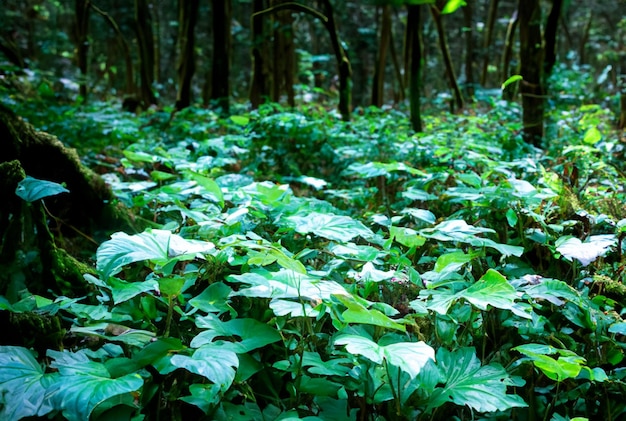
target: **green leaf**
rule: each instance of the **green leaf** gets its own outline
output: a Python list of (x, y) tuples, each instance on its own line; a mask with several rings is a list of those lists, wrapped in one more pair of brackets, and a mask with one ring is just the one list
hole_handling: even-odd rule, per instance
[(462, 348), (451, 352), (441, 347), (437, 352), (436, 360), (439, 376), (438, 383), (444, 383), (443, 387), (436, 387), (428, 399), (427, 411), (437, 408), (448, 402), (452, 402), (460, 406), (467, 406), (479, 412), (488, 412), (503, 411), (516, 407), (526, 407), (527, 405), (522, 398), (516, 395), (507, 394), (507, 385), (510, 381), (509, 375), (501, 365), (494, 363), (482, 366), (473, 348)]
[(514, 75), (510, 77), (507, 80), (502, 83), (501, 88), (503, 90), (509, 85), (516, 82), (523, 80), (523, 77), (520, 75)]
[(57, 183), (49, 181), (37, 179), (29, 176), (26, 176), (23, 180), (18, 183), (15, 194), (27, 202), (32, 202), (47, 197), (64, 193), (69, 193), (69, 190)]
[(28, 417), (42, 417), (55, 409), (48, 397), (44, 377), (56, 377), (58, 374), (45, 375), (43, 370), (30, 351), (25, 348), (13, 346), (0, 346), (0, 419), (8, 421), (15, 421)]
[(170, 362), (176, 367), (185, 369), (192, 373), (197, 374), (207, 379), (217, 385), (222, 391), (226, 391), (231, 385), (235, 377), (235, 370), (238, 366), (239, 362), (236, 353), (217, 344), (208, 344), (196, 350), (192, 356), (180, 355), (180, 354), (172, 356)]
[(62, 409), (64, 416), (70, 421), (82, 421), (88, 419), (97, 405), (112, 397), (138, 391), (143, 385), (143, 378), (137, 373), (128, 374), (120, 378), (112, 379), (104, 364), (89, 360), (85, 351), (74, 352), (61, 352), (49, 350), (47, 356), (53, 359), (50, 367), (58, 369), (60, 375), (53, 380), (49, 387), (51, 400), (55, 402), (55, 406)]
[(390, 238), (407, 247), (419, 247), (425, 244), (427, 239), (419, 235), (415, 230), (409, 228), (392, 226), (389, 228)]
[(462, 0), (448, 0), (448, 1), (444, 7), (441, 12), (442, 15), (449, 14), (453, 13), (461, 7), (466, 5), (466, 2)]
[(568, 260), (576, 259), (585, 267), (594, 261), (599, 257), (604, 256), (612, 246), (614, 246), (617, 240), (615, 235), (592, 235), (583, 243), (580, 239), (573, 237), (562, 237), (557, 240), (556, 245), (556, 250), (564, 256)]
[(230, 116), (230, 118), (231, 121), (240, 126), (244, 126), (248, 125), (250, 119), (248, 117), (239, 115), (234, 115)]
[[(569, 378), (576, 378), (584, 366), (585, 358), (578, 356), (575, 352), (568, 350), (555, 348), (547, 345), (539, 344), (525, 344), (511, 349), (518, 351), (527, 357), (520, 361), (530, 361), (548, 377), (553, 380), (560, 382)], [(548, 355), (558, 354), (556, 359)]]
[(221, 188), (213, 179), (206, 176), (193, 171), (188, 170), (185, 171), (185, 175), (196, 182), (199, 186), (203, 188), (206, 194), (211, 197), (214, 202), (218, 203), (220, 207), (224, 207), (224, 199), (223, 194)]
[(515, 288), (507, 281), (505, 277), (493, 269), (489, 269), (479, 280), (466, 289), (455, 293), (447, 288), (436, 288), (428, 290), (424, 290), (420, 292), (420, 297), (431, 297), (431, 301), (427, 301), (427, 308), (441, 314), (447, 314), (450, 307), (454, 302), (462, 298), (468, 301), (473, 305), (481, 310), (485, 310), (490, 306), (512, 311), (517, 315), (521, 317), (527, 318), (531, 317), (526, 308), (519, 305), (515, 302), (518, 298)]
[(374, 235), (372, 231), (360, 222), (355, 220), (350, 217), (337, 215), (330, 213), (324, 213), (312, 212), (305, 216), (296, 215), (285, 218), (286, 220), (299, 234), (307, 234), (311, 233), (324, 238), (338, 242), (344, 243), (349, 241), (358, 236), (365, 238), (369, 238)]
[(602, 139), (602, 134), (598, 128), (596, 127), (590, 127), (586, 132), (584, 136), (583, 141), (584, 143), (592, 145), (598, 142)]
[(202, 329), (207, 329), (193, 338), (190, 345), (195, 348), (214, 343), (215, 338), (221, 338), (215, 344), (221, 345), (223, 349), (228, 349), (237, 353), (245, 353), (253, 350), (281, 340), (280, 334), (272, 327), (266, 324), (250, 318), (239, 318), (224, 322), (214, 315), (210, 314), (204, 317), (197, 317), (196, 322), (197, 326)]
[(159, 289), (159, 284), (155, 279), (141, 282), (126, 282), (111, 276), (107, 281), (107, 285), (111, 290), (112, 297), (115, 305), (129, 300), (142, 293), (158, 291)]
[(162, 265), (175, 258), (179, 260), (190, 260), (202, 253), (207, 253), (214, 248), (213, 243), (194, 240), (187, 240), (166, 230), (150, 230), (139, 234), (131, 235), (121, 232), (113, 234), (111, 239), (101, 244), (96, 253), (97, 263), (97, 269), (104, 280), (117, 273), (126, 265), (135, 262), (148, 260)]
[(434, 360), (435, 357), (433, 348), (423, 342), (404, 342), (381, 346), (369, 339), (358, 335), (342, 335), (333, 342), (335, 346), (345, 345), (348, 352), (356, 355), (360, 355), (377, 364), (382, 364), (384, 360), (405, 372), (412, 378), (416, 377), (429, 360)]
[(189, 300), (189, 304), (193, 307), (207, 313), (216, 313), (221, 314), (226, 312), (230, 312), (232, 316), (237, 315), (235, 311), (228, 303), (229, 299), (229, 295), (233, 290), (225, 284), (220, 282), (212, 284), (199, 295)]

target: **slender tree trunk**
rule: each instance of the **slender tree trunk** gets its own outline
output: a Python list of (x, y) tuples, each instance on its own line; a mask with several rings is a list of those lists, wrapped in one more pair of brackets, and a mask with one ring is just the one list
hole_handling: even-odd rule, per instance
[(550, 75), (556, 62), (557, 37), (558, 21), (559, 23), (563, 2), (563, 0), (553, 0), (552, 7), (546, 23), (544, 36), (545, 42), (545, 50), (544, 71), (546, 78)]
[[(516, 29), (519, 21), (518, 17), (519, 15), (517, 10), (515, 10), (509, 21), (505, 38), (505, 45), (502, 53), (501, 66), (501, 73), (500, 77), (503, 82), (510, 77), (509, 70), (511, 60), (513, 53), (513, 48)], [(517, 91), (518, 83), (508, 85), (503, 92), (503, 99), (510, 101), (512, 101)]]
[(250, 88), (250, 101), (253, 109), (258, 108), (261, 103), (269, 98), (270, 94), (271, 79), (271, 75), (267, 67), (267, 61), (268, 57), (266, 42), (266, 33), (264, 20), (262, 16), (255, 14), (265, 9), (265, 5), (264, 0), (254, 0), (253, 7), (253, 16), (251, 20), (252, 46), (252, 59), (253, 63), (251, 87)]
[(336, 23), (334, 17), (333, 9), (330, 0), (322, 0), (325, 7), (327, 22), (326, 26), (331, 38), (331, 44), (335, 53), (336, 59), (338, 63), (339, 87), (339, 102), (338, 109), (344, 121), (349, 121), (351, 112), (351, 80), (352, 72), (350, 62), (346, 53), (340, 41)]
[(523, 136), (526, 141), (536, 146), (541, 146), (544, 130), (544, 96), (543, 71), (544, 51), (541, 30), (541, 15), (540, 0), (519, 0), (520, 34), (520, 48), (521, 74), (523, 78), (520, 91), (522, 95), (523, 117)]
[[(279, 102), (283, 92), (287, 93), (287, 99), (288, 103), (291, 107), (295, 106), (294, 78), (295, 64), (295, 50), (293, 40), (293, 20), (292, 13), (288, 8), (274, 13), (275, 22), (274, 29), (273, 56), (273, 67), (274, 73), (273, 78), (274, 82), (272, 94), (272, 101)], [(271, 2), (272, 7), (287, 3), (285, 0), (275, 0)]]
[(620, 92), (620, 113), (618, 123), (618, 127), (623, 130), (626, 130), (626, 51), (623, 49), (625, 45), (622, 45), (622, 51), (619, 56), (619, 66), (618, 85)]
[(389, 52), (391, 57), (394, 70), (396, 78), (398, 85), (398, 94), (394, 96), (394, 100), (397, 102), (403, 101), (405, 98), (405, 85), (400, 64), (393, 37), (393, 33), (390, 29), (390, 33)]
[(417, 132), (422, 132), (421, 111), (421, 86), (423, 58), (422, 53), (422, 39), (421, 14), (421, 9), (420, 5), (407, 5), (408, 11), (405, 44), (405, 63), (408, 63), (409, 85), (410, 118), (413, 130)]
[(178, 88), (176, 104), (176, 109), (180, 110), (189, 106), (191, 102), (191, 82), (196, 69), (195, 60), (195, 28), (199, 11), (199, 0), (179, 0), (179, 38), (179, 56), (177, 72), (178, 74)]
[(465, 42), (466, 40), (465, 53), (465, 92), (470, 99), (474, 96), (474, 73), (473, 69), (474, 65), (474, 26), (473, 22), (474, 4), (474, 0), (466, 0), (466, 6), (462, 8), (464, 16)]
[(588, 41), (592, 23), (593, 21), (593, 8), (588, 13), (588, 17), (587, 22), (584, 28), (579, 47), (579, 64), (586, 64), (586, 55), (585, 53), (587, 41)]
[(383, 106), (385, 72), (387, 52), (389, 46), (391, 31), (391, 19), (390, 6), (386, 5), (382, 7), (382, 11), (379, 41), (378, 55), (375, 67), (374, 77), (372, 91), (372, 105), (379, 107)]
[(483, 52), (484, 56), (483, 65), (481, 76), (481, 84), (483, 87), (486, 86), (487, 77), (488, 73), (489, 57), (490, 57), (489, 51), (492, 41), (494, 28), (497, 17), (497, 12), (499, 0), (491, 0), (488, 13), (487, 24), (483, 41)]
[(351, 95), (351, 67), (350, 62), (339, 38), (336, 24), (334, 19), (332, 6), (329, 0), (321, 0), (325, 10), (325, 15), (314, 9), (302, 4), (293, 2), (281, 3), (264, 10), (257, 12), (252, 15), (252, 20), (267, 14), (272, 14), (287, 9), (307, 14), (312, 16), (319, 20), (324, 26), (329, 34), (332, 47), (338, 65), (339, 87), (339, 103), (338, 108), (343, 120), (350, 121)]
[(135, 22), (139, 52), (140, 84), (140, 99), (145, 108), (157, 103), (157, 99), (153, 90), (155, 62), (151, 15), (147, 0), (135, 0)]
[(454, 103), (457, 109), (462, 109), (464, 105), (464, 101), (462, 93), (456, 78), (451, 56), (446, 37), (442, 16), (439, 9), (434, 6), (430, 6), (431, 13), (433, 17), (438, 34), (438, 38), (443, 59), (447, 78), (451, 89), (452, 89), (454, 98)]
[(213, 0), (212, 4), (213, 8), (213, 51), (211, 99), (215, 102), (215, 106), (220, 109), (223, 114), (229, 114), (230, 80), (231, 42), (231, 23), (232, 9), (231, 0)]
[(75, 33), (77, 49), (77, 59), (79, 70), (81, 75), (79, 83), (79, 94), (85, 102), (88, 94), (87, 86), (88, 62), (89, 43), (88, 39), (89, 21), (89, 16), (90, 0), (75, 0), (75, 16), (76, 20), (75, 25)]
[(107, 13), (92, 3), (90, 5), (93, 10), (107, 21), (114, 31), (123, 50), (125, 65), (125, 75), (126, 93), (130, 95), (136, 95), (136, 90), (133, 73), (133, 67), (129, 44), (124, 36), (115, 20)]
[[(158, 84), (162, 81), (162, 70), (161, 66), (162, 52), (162, 46), (161, 41), (162, 37), (161, 26), (161, 22), (160, 7), (155, 5), (154, 3), (159, 3), (158, 1), (152, 0), (150, 6), (154, 13), (153, 23), (154, 25), (153, 37), (154, 53), (154, 69), (153, 73), (154, 77), (154, 81)], [(177, 40), (173, 44), (175, 47), (177, 44)], [(180, 33), (180, 29), (178, 32)]]

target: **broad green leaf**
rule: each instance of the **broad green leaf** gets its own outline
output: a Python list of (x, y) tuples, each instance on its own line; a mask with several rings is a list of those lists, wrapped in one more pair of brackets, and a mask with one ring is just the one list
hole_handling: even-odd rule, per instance
[(70, 330), (73, 334), (90, 336), (100, 338), (110, 342), (116, 342), (138, 347), (143, 347), (150, 343), (156, 336), (154, 332), (143, 330), (131, 329), (122, 325), (118, 325), (107, 323), (101, 323), (83, 327), (77, 326), (73, 326)]
[(51, 367), (57, 369), (60, 375), (49, 385), (50, 398), (58, 408), (62, 409), (64, 416), (71, 421), (82, 421), (88, 419), (97, 405), (115, 396), (137, 392), (143, 385), (143, 378), (137, 373), (128, 374), (119, 378), (112, 379), (104, 364), (90, 360), (84, 351), (75, 352), (61, 352), (49, 350), (47, 356), (53, 359)]
[(371, 178), (381, 176), (389, 176), (392, 172), (403, 171), (413, 175), (425, 175), (423, 172), (407, 165), (401, 162), (393, 162), (389, 163), (377, 162), (370, 162), (365, 164), (357, 163), (352, 164), (343, 172), (347, 175), (354, 176), (361, 178)]
[(619, 323), (615, 323), (610, 326), (608, 330), (610, 333), (614, 333), (622, 335), (626, 335), (626, 322), (621, 322)]
[(524, 292), (534, 299), (546, 300), (555, 305), (561, 306), (565, 304), (564, 299), (575, 303), (580, 301), (580, 294), (573, 288), (564, 282), (559, 280), (549, 279), (543, 279), (536, 285), (532, 285), (526, 288)]
[(463, 292), (463, 297), (475, 306), (482, 310), (486, 310), (488, 306), (504, 309), (512, 309), (515, 305), (515, 301), (518, 297), (514, 287), (509, 283), (503, 275), (493, 269), (489, 269), (480, 279)]
[(229, 295), (232, 291), (232, 288), (223, 283), (219, 282), (220, 283), (213, 283), (208, 287), (199, 295), (189, 300), (189, 304), (193, 307), (207, 313), (220, 313), (230, 312), (233, 316), (237, 314), (234, 309), (229, 305)]
[(222, 191), (220, 186), (213, 179), (206, 176), (190, 170), (185, 172), (185, 175), (196, 182), (199, 186), (203, 188), (208, 195), (221, 207), (225, 206), (224, 205), (224, 199)]
[[(197, 317), (196, 322), (197, 326), (202, 329), (206, 329), (193, 338), (190, 345), (195, 348), (199, 348), (208, 344), (216, 343), (220, 345), (222, 349), (227, 349), (237, 353), (245, 353), (253, 350), (281, 340), (280, 334), (272, 327), (266, 324), (250, 318), (239, 318), (224, 322), (214, 315), (210, 314), (204, 317)], [(213, 341), (219, 336), (220, 340), (216, 342)]]
[(155, 279), (141, 282), (126, 282), (111, 276), (107, 281), (107, 287), (111, 289), (113, 300), (116, 305), (129, 300), (142, 293), (159, 291), (159, 284)]
[(461, 291), (455, 292), (447, 288), (437, 288), (420, 291), (420, 298), (431, 297), (426, 303), (427, 308), (440, 314), (447, 314), (450, 307), (453, 303), (462, 298), (468, 301), (473, 305), (481, 310), (487, 310), (488, 306), (512, 311), (517, 315), (521, 317), (527, 318), (531, 317), (526, 308), (519, 305), (515, 302), (519, 297), (515, 289), (506, 279), (502, 274), (490, 268), (480, 279), (466, 289)]
[(195, 383), (190, 385), (189, 386), (189, 391), (191, 395), (178, 398), (182, 401), (196, 406), (207, 415), (212, 406), (217, 405), (220, 401), (222, 397), (220, 393), (220, 387), (215, 384), (201, 384)]
[(26, 176), (23, 180), (18, 183), (15, 194), (27, 202), (33, 202), (40, 199), (62, 193), (69, 193), (69, 190), (57, 183), (49, 181), (37, 179), (29, 176)]
[(522, 79), (524, 78), (520, 75), (512, 75), (514, 76), (510, 76), (507, 80), (502, 83), (501, 88), (503, 90), (509, 85), (518, 81), (524, 80)]
[(435, 215), (431, 211), (423, 209), (411, 208), (406, 208), (402, 210), (402, 214), (410, 215), (413, 218), (420, 221), (425, 222), (429, 224), (435, 224), (436, 220)]
[(404, 342), (381, 346), (369, 339), (358, 335), (341, 335), (334, 341), (334, 345), (345, 345), (347, 351), (353, 354), (360, 355), (377, 364), (382, 364), (384, 360), (405, 372), (412, 378), (416, 377), (429, 360), (434, 360), (435, 356), (434, 349), (423, 342)]
[(328, 247), (329, 251), (338, 257), (346, 259), (351, 259), (365, 261), (374, 261), (382, 252), (374, 247), (365, 245), (359, 245), (351, 242), (343, 244), (333, 244)]
[(360, 222), (355, 220), (350, 217), (337, 215), (330, 213), (329, 214), (313, 212), (305, 216), (294, 215), (286, 218), (287, 223), (291, 225), (299, 234), (307, 234), (311, 233), (324, 238), (338, 242), (344, 243), (349, 241), (358, 236), (365, 238), (369, 238), (374, 235), (372, 231)]
[(463, 0), (448, 0), (448, 1), (444, 7), (441, 12), (441, 14), (449, 14), (453, 13), (458, 9), (461, 7), (466, 5), (466, 2)]
[[(569, 350), (556, 348), (541, 344), (526, 344), (511, 349), (518, 351), (527, 357), (520, 361), (530, 361), (548, 377), (553, 380), (560, 382), (569, 378), (576, 378), (584, 366), (585, 359), (579, 356), (574, 352)], [(559, 355), (555, 358), (549, 356), (555, 354)]]
[(31, 351), (25, 348), (13, 346), (0, 346), (0, 419), (8, 421), (15, 421), (28, 417), (42, 417), (55, 409), (48, 398), (44, 376), (57, 377), (57, 373), (46, 375), (42, 368), (33, 356)]
[(590, 127), (586, 132), (583, 139), (583, 142), (587, 144), (592, 145), (598, 142), (602, 139), (602, 134), (598, 128), (596, 127)]
[(250, 284), (251, 288), (242, 288), (232, 294), (238, 296), (258, 297), (269, 298), (305, 298), (315, 301), (330, 299), (331, 295), (348, 295), (346, 289), (335, 281), (325, 281), (318, 278), (288, 270), (283, 269), (277, 272), (269, 272), (265, 271), (253, 272), (248, 272), (241, 275), (232, 275), (227, 278), (232, 282)]
[[(351, 295), (334, 295), (334, 299), (348, 308), (341, 313), (340, 322), (345, 323), (350, 323), (367, 324), (404, 331), (406, 331), (406, 327), (402, 324), (395, 321), (379, 310), (372, 308), (366, 308), (372, 304), (365, 300)], [(332, 317), (336, 317), (335, 312), (331, 312)]]
[(177, 367), (182, 368), (206, 378), (213, 383), (219, 386), (222, 391), (226, 391), (231, 385), (235, 377), (235, 370), (238, 366), (239, 362), (236, 353), (217, 344), (209, 344), (203, 346), (195, 351), (192, 356), (188, 356), (179, 354), (171, 357), (171, 364)]
[(434, 267), (434, 272), (453, 272), (458, 270), (464, 265), (481, 256), (483, 254), (479, 252), (471, 252), (467, 254), (462, 251), (457, 251), (449, 253), (443, 254), (438, 257)]
[(415, 230), (409, 228), (392, 226), (389, 228), (390, 238), (407, 247), (420, 247), (425, 244), (426, 238), (419, 235)]
[(598, 258), (604, 256), (617, 241), (615, 235), (592, 235), (583, 243), (578, 238), (572, 237), (562, 237), (557, 240), (556, 245), (556, 250), (564, 256), (567, 260), (572, 261), (572, 259), (578, 260), (583, 266), (587, 266)]
[(230, 116), (230, 118), (231, 121), (240, 126), (244, 126), (248, 125), (250, 119), (248, 117), (239, 115), (234, 115)]
[(507, 383), (510, 383), (510, 377), (504, 368), (496, 363), (482, 366), (473, 348), (461, 348), (451, 352), (441, 347), (437, 352), (436, 358), (439, 377), (438, 382), (443, 383), (443, 387), (436, 387), (433, 392), (428, 398), (427, 409), (429, 411), (439, 407), (448, 402), (452, 402), (460, 406), (467, 406), (479, 412), (486, 412), (505, 411), (511, 408), (528, 406), (521, 397), (507, 393)]
[(160, 264), (164, 264), (174, 258), (181, 260), (190, 260), (203, 253), (207, 253), (215, 247), (209, 242), (185, 239), (166, 230), (150, 230), (139, 234), (131, 235), (121, 232), (113, 234), (111, 239), (101, 244), (96, 253), (97, 263), (97, 269), (104, 280), (117, 273), (126, 265), (135, 262), (148, 260)]

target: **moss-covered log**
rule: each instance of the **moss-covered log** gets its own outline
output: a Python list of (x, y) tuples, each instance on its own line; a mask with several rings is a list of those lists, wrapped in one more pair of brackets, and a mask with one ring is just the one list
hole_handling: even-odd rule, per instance
[[(21, 290), (27, 289), (32, 293), (43, 293), (49, 290), (56, 294), (67, 294), (78, 295), (85, 292), (83, 274), (92, 270), (90, 266), (80, 263), (75, 257), (90, 258), (99, 240), (104, 240), (110, 231), (119, 229), (132, 230), (131, 220), (127, 212), (118, 205), (110, 189), (98, 175), (82, 165), (75, 151), (64, 146), (56, 137), (36, 130), (5, 107), (0, 106), (0, 230), (0, 294), (12, 301), (19, 299)], [(17, 184), (27, 176), (64, 184), (70, 193), (49, 197), (29, 204), (15, 194)]]

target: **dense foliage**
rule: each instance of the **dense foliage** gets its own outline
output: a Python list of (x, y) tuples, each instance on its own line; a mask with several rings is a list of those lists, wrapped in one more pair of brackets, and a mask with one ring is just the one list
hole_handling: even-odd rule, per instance
[[(85, 296), (43, 296), (21, 291), (19, 301), (0, 300), (0, 308), (13, 319), (36, 319), (49, 336), (24, 338), (24, 346), (0, 346), (0, 419), (55, 415), (71, 419), (213, 419), (220, 420), (299, 419), (311, 420), (388, 419), (619, 419), (626, 415), (624, 353), (624, 238), (626, 234), (624, 138), (611, 129), (613, 116), (599, 105), (583, 104), (585, 92), (551, 107), (548, 148), (540, 150), (521, 142), (518, 105), (486, 97), (458, 116), (434, 109), (425, 118), (425, 133), (411, 135), (406, 115), (401, 111), (366, 109), (349, 124), (318, 106), (287, 110), (271, 104), (251, 112), (241, 108), (228, 118), (193, 106), (173, 115), (167, 108), (137, 115), (118, 111), (117, 103), (64, 104), (51, 97), (45, 83), (33, 78), (27, 100), (9, 89), (4, 102), (41, 129), (50, 131), (75, 148), (110, 183), (120, 201), (150, 228), (138, 233), (117, 232), (99, 246), (94, 256), (97, 275), (84, 276), (91, 292)], [(16, 193), (29, 202), (64, 193), (58, 184), (26, 179)], [(559, 72), (556, 87), (585, 83), (575, 73)]]

